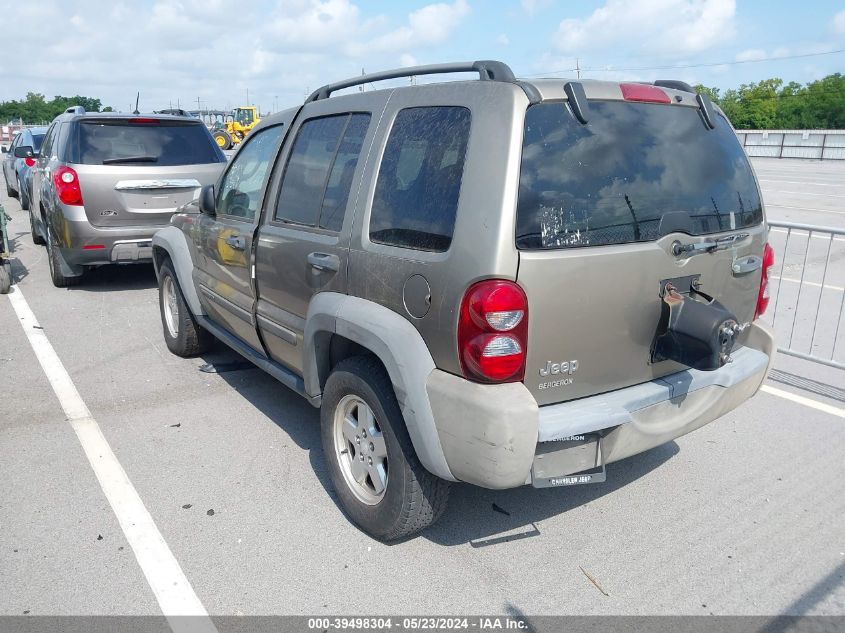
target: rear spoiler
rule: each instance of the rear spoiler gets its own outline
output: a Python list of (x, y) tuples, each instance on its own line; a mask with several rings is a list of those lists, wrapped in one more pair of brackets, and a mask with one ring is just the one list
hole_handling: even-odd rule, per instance
[(711, 129), (715, 129), (715, 113), (710, 99), (706, 94), (698, 93), (689, 83), (679, 80), (655, 80), (654, 85), (658, 87), (663, 87), (691, 93), (696, 95), (696, 100), (707, 125)]
[[(652, 84), (656, 87), (668, 88), (695, 94), (696, 100), (705, 122), (709, 129), (715, 129), (715, 111), (711, 101), (706, 94), (696, 92), (694, 88), (687, 83), (679, 80), (657, 80)], [(563, 87), (573, 113), (577, 120), (583, 124), (587, 123), (589, 119), (589, 103), (582, 83), (569, 81)]]

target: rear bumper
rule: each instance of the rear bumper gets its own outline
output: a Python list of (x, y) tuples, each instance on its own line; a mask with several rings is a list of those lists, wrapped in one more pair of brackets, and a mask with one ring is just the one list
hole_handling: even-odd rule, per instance
[(428, 376), (427, 389), (444, 455), (452, 473), (459, 480), (494, 489), (511, 488), (531, 482), (531, 472), (536, 452), (549, 449), (547, 443), (575, 435), (598, 432), (602, 437), (605, 464), (617, 461), (663, 444), (703, 426), (733, 409), (756, 393), (767, 374), (774, 351), (774, 341), (769, 331), (755, 323), (747, 332), (743, 347), (734, 353), (732, 363), (716, 371), (685, 370), (656, 380), (608, 393), (540, 408), (523, 384), (479, 385), (436, 369)]
[(91, 225), (87, 219), (73, 219), (66, 217), (61, 220), (61, 226), (54, 232), (62, 255), (67, 263), (72, 266), (84, 266), (117, 263), (148, 262), (152, 260), (152, 235), (162, 227), (158, 225), (104, 228)]

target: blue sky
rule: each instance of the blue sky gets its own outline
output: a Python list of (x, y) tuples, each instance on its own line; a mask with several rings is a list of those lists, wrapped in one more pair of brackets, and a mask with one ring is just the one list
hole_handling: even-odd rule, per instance
[[(825, 0), (782, 2), (753, 0), (469, 0), (394, 2), (376, 0), (76, 0), (72, 4), (57, 0), (0, 0), (0, 12), (8, 22), (26, 24), (38, 43), (13, 57), (0, 57), (0, 99), (22, 98), (26, 92), (100, 97), (104, 103), (125, 110), (140, 90), (143, 109), (176, 105), (230, 108), (249, 99), (266, 111), (299, 103), (308, 89), (351, 75), (404, 65), (487, 58), (506, 60), (519, 75), (573, 76), (577, 58), (584, 78), (645, 80), (675, 78), (724, 88), (775, 76), (804, 83), (834, 72), (845, 72), (845, 53), (790, 59), (771, 59), (845, 49), (845, 2)], [(697, 66), (673, 69), (655, 69), (660, 66)]]

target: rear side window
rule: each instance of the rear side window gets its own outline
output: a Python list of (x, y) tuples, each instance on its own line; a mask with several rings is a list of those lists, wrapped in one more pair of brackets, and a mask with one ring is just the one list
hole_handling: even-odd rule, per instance
[(747, 158), (728, 123), (720, 116), (716, 116), (716, 130), (707, 129), (697, 108), (612, 101), (590, 101), (590, 123), (581, 125), (562, 102), (544, 103), (531, 106), (526, 113), (517, 218), (516, 247), (523, 249), (551, 249), (653, 241), (670, 232), (698, 235), (748, 227), (762, 222), (762, 207), (759, 193)]
[(274, 219), (278, 221), (308, 226), (316, 226), (338, 232), (342, 225), (354, 174), (370, 120), (370, 114), (357, 113), (324, 117), (306, 121), (299, 130), (286, 165)]
[(452, 239), (471, 122), (470, 110), (462, 107), (440, 106), (402, 109), (397, 116), (390, 134), (381, 164), (372, 207), (369, 236), (372, 242), (429, 251), (444, 251), (448, 249)]
[(202, 123), (176, 120), (146, 119), (140, 118), (135, 120), (116, 119), (82, 120), (77, 126), (77, 135), (71, 151), (71, 162), (91, 165), (114, 164), (125, 164), (159, 166), (169, 166), (225, 162), (225, 158)]

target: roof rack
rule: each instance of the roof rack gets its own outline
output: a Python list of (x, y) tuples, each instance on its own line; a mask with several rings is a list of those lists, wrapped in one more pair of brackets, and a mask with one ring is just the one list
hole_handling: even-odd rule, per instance
[(168, 108), (160, 110), (152, 112), (155, 114), (160, 114), (178, 116), (188, 117), (193, 116), (191, 113), (181, 108)]
[(390, 79), (426, 75), (465, 72), (478, 72), (480, 80), (498, 81), (512, 83), (517, 83), (516, 78), (509, 66), (502, 62), (490, 60), (480, 60), (471, 62), (462, 62), (417, 66), (372, 73), (325, 85), (315, 91), (306, 99), (306, 103), (328, 98), (335, 91), (372, 82)]
[(72, 114), (86, 114), (86, 111), (83, 106), (77, 105), (69, 107), (65, 110), (65, 113)]

